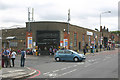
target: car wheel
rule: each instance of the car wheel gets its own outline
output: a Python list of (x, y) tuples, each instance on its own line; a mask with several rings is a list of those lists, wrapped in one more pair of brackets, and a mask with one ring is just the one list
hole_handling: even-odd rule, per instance
[(56, 61), (59, 62), (60, 60), (59, 56), (58, 58), (57, 56)]
[(74, 59), (75, 62), (78, 62), (79, 60), (76, 56)]

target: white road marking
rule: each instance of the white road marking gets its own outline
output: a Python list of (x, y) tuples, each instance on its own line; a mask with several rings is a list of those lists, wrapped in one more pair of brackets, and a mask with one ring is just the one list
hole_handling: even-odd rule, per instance
[(52, 73), (47, 76), (52, 77), (54, 77), (58, 75), (56, 73)]
[(64, 70), (68, 68), (63, 68), (59, 70)]
[[(86, 63), (84, 62), (80, 63), (77, 63), (77, 65), (80, 65)], [(86, 60), (86, 62), (87, 62), (87, 61)]]
[(103, 59), (104, 62), (106, 59)]
[(72, 66), (74, 67), (78, 66), (76, 65)]
[(54, 78), (62, 76), (73, 72), (77, 70), (78, 69), (74, 69), (74, 70), (64, 73), (55, 77), (52, 78)]
[(87, 67), (93, 64), (88, 64), (83, 67)]
[(51, 72), (45, 72), (47, 73), (43, 73), (43, 75), (49, 74)]
[(56, 70), (54, 71), (52, 72), (54, 73), (59, 71), (60, 70)]
[(106, 58), (110, 58), (112, 57), (106, 56)]
[(70, 66), (66, 68), (71, 68), (73, 66)]

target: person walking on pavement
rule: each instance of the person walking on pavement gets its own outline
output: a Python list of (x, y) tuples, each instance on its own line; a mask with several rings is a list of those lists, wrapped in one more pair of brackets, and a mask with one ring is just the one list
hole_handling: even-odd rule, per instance
[(11, 54), (12, 64), (14, 68), (14, 62), (16, 55), (16, 53), (14, 49)]
[(8, 55), (8, 61), (7, 62), (10, 67), (11, 67), (11, 54), (10, 49), (5, 50), (7, 51)]
[(95, 49), (94, 44), (92, 48), (93, 54), (94, 57), (94, 53)]
[(102, 45), (101, 43), (100, 46), (100, 50), (101, 52)]
[(4, 61), (6, 69), (8, 66), (8, 61), (9, 55), (6, 50), (6, 48), (3, 53), (4, 57)]
[(3, 48), (2, 50), (2, 54), (1, 52), (2, 60), (2, 68), (4, 68), (4, 52), (3, 54), (4, 50)]
[(21, 67), (24, 67), (25, 63), (26, 53), (23, 48), (21, 51)]

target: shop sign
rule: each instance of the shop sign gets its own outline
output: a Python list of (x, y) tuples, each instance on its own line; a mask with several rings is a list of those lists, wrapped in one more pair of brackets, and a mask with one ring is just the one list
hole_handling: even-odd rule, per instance
[(63, 44), (63, 41), (60, 41), (60, 45), (62, 48)]
[(91, 32), (87, 31), (87, 35), (88, 35), (92, 36), (93, 34), (93, 32)]

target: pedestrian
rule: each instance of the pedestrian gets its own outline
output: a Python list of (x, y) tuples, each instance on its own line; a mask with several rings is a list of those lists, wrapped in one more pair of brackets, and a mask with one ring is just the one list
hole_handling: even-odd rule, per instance
[(8, 61), (9, 53), (8, 55), (6, 48), (3, 53), (4, 57), (4, 61), (6, 69), (8, 66)]
[(102, 45), (101, 43), (100, 46), (100, 50), (101, 52)]
[(93, 44), (92, 49), (93, 55), (94, 57), (94, 50), (95, 48)]
[(53, 50), (53, 56), (57, 51), (57, 49), (55, 47)]
[(40, 56), (41, 52), (41, 51), (40, 47), (38, 51), (38, 56)]
[(52, 54), (52, 48), (50, 46), (49, 52), (51, 56)]
[(2, 54), (1, 52), (2, 60), (2, 68), (4, 68), (4, 52), (3, 54), (4, 50), (3, 48), (2, 50)]
[(13, 68), (14, 66), (14, 59), (15, 61), (16, 53), (14, 49), (11, 54), (12, 56), (11, 55), (12, 62)]
[(88, 48), (90, 47), (86, 46), (86, 50), (88, 53)]
[(83, 52), (85, 56), (86, 53), (86, 48), (84, 46)]
[(21, 51), (21, 67), (24, 67), (25, 63), (26, 53), (23, 48)]
[(92, 54), (92, 45), (90, 45), (91, 52)]
[(30, 55), (33, 55), (32, 49), (30, 49)]
[(12, 49), (8, 49), (6, 50), (8, 54), (8, 59), (7, 63), (9, 66), (10, 68), (11, 66), (11, 51), (10, 50)]

